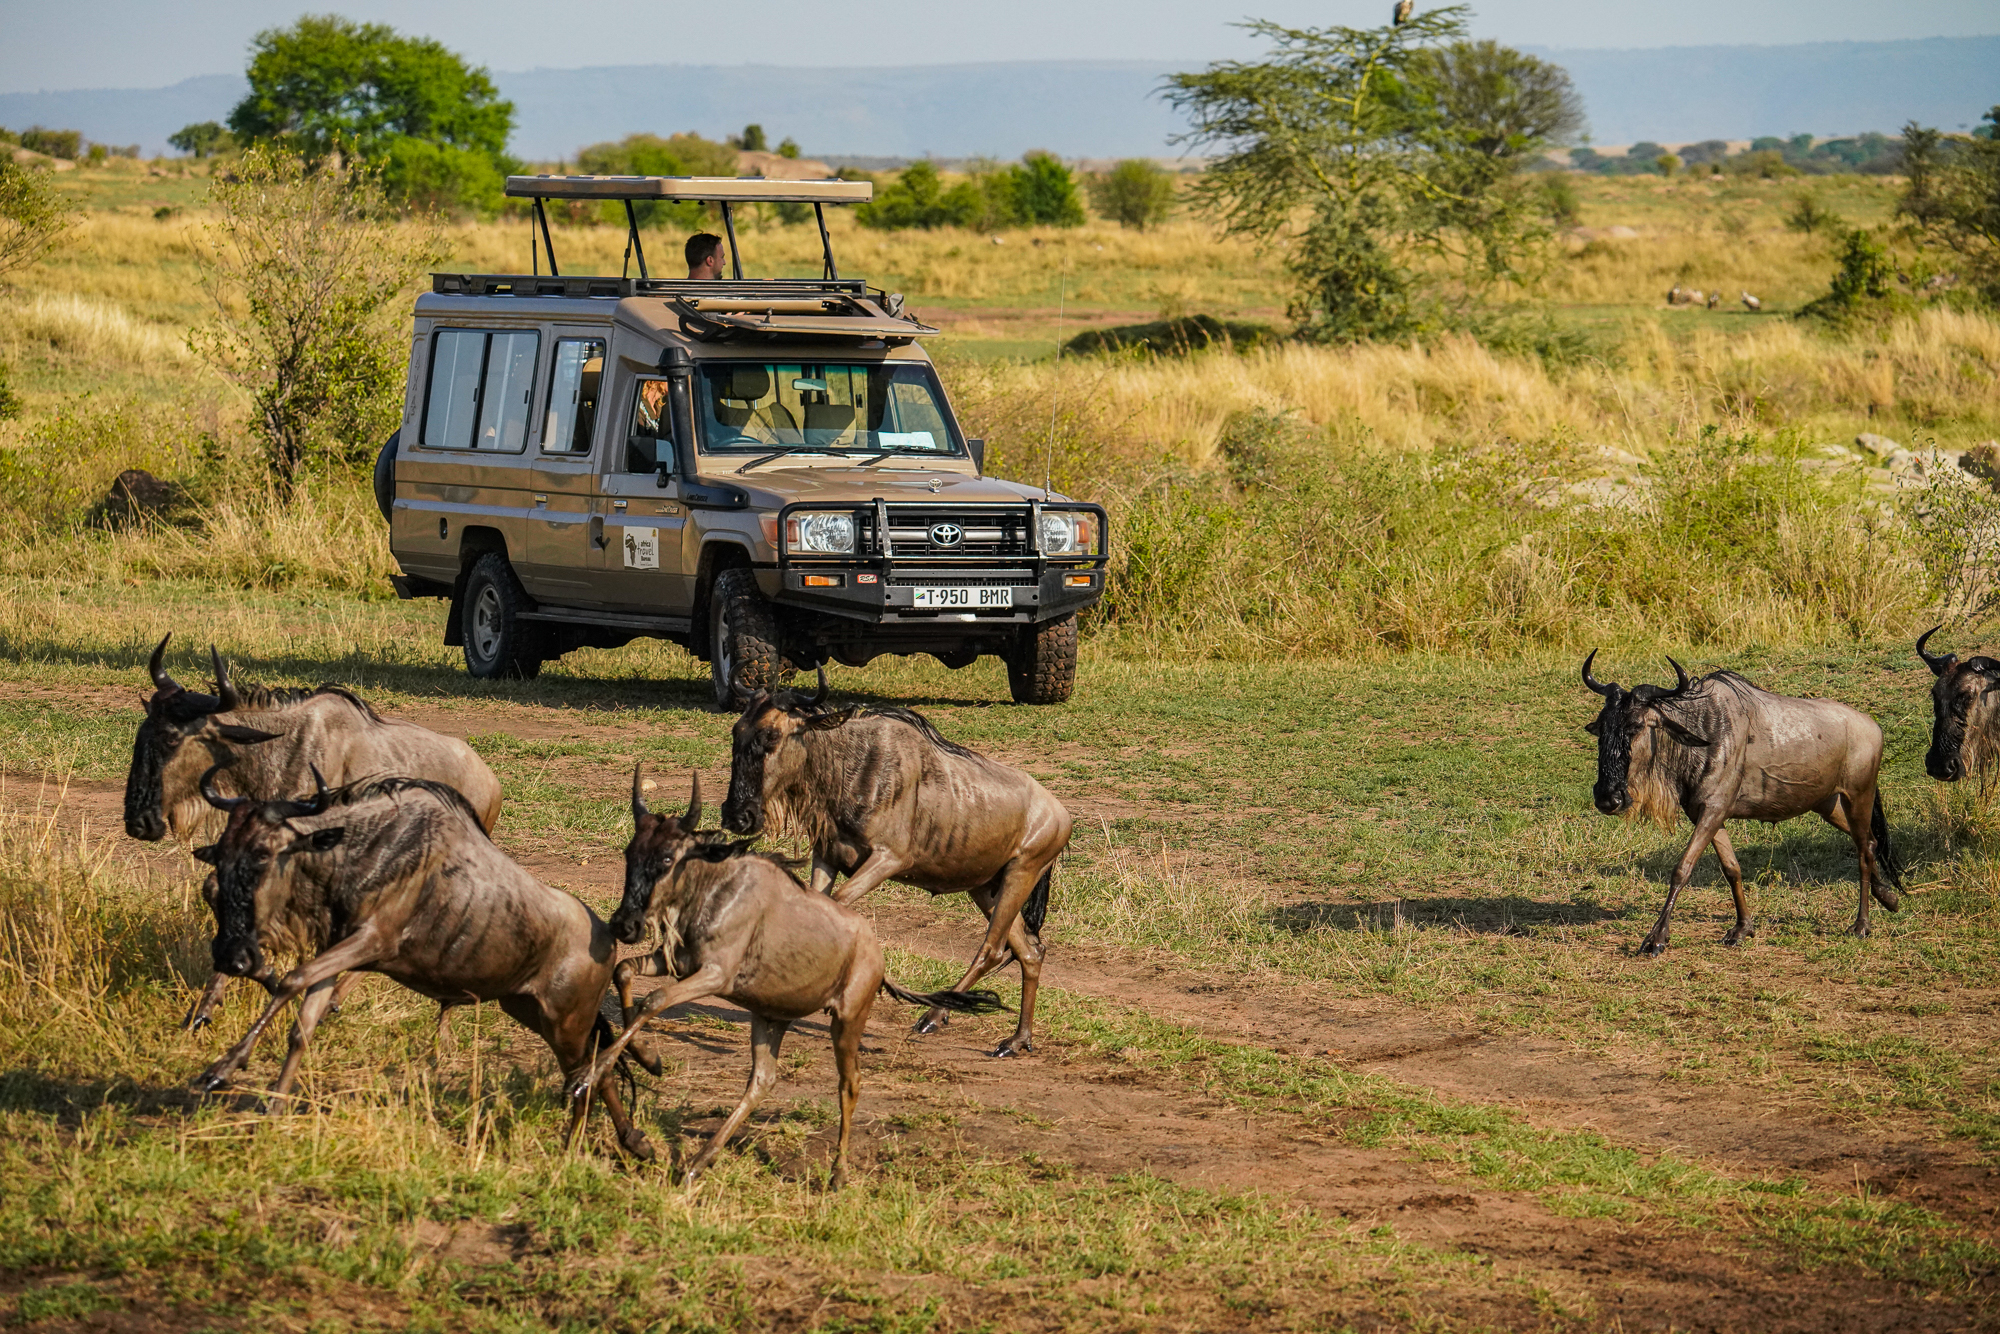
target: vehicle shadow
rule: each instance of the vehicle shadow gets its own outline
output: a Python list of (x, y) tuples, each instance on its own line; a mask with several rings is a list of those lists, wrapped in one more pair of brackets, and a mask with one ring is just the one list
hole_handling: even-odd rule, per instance
[(1512, 935), (1528, 934), (1536, 927), (1555, 925), (1585, 925), (1627, 917), (1628, 911), (1608, 908), (1594, 901), (1549, 903), (1516, 896), (1407, 898), (1366, 903), (1307, 902), (1280, 906), (1264, 914), (1268, 924), (1293, 936), (1320, 931), (1380, 931), (1407, 928), (1449, 929), (1475, 934)]

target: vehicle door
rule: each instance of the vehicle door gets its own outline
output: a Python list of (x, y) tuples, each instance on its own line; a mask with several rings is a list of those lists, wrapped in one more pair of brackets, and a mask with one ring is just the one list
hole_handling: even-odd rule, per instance
[(619, 428), (608, 432), (600, 456), (605, 466), (599, 480), (598, 514), (602, 521), (602, 546), (594, 553), (600, 569), (599, 585), (607, 601), (623, 610), (662, 615), (687, 615), (692, 605), (694, 568), (685, 547), (687, 511), (680, 499), (677, 479), (661, 485), (660, 463), (665, 460), (671, 473), (674, 457), (667, 379), (649, 375), (633, 375), (623, 389)]
[(438, 326), (429, 333), (426, 377), (415, 432), (406, 434), (399, 451), (398, 476), (410, 485), (406, 502), (396, 508), (395, 545), (416, 550), (432, 546), (454, 570), (466, 529), (485, 528), (501, 534), (511, 561), (525, 554), (530, 476), (526, 452), (540, 336), (534, 328)]
[(527, 553), (517, 570), (527, 591), (538, 599), (568, 605), (592, 605), (603, 600), (592, 588), (598, 566), (594, 544), (602, 541), (602, 526), (594, 522), (597, 481), (596, 449), (609, 331), (606, 327), (558, 325), (552, 329), (552, 344), (532, 471), (532, 507), (526, 524)]

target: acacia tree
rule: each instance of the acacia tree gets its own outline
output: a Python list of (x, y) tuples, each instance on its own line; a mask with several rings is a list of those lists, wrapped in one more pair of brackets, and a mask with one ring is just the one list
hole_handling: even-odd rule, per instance
[(281, 495), (292, 496), (312, 460), (350, 466), (366, 461), (399, 417), (404, 362), (394, 303), (448, 253), (435, 220), (400, 218), (387, 207), (378, 175), (364, 168), (327, 162), (311, 168), (295, 153), (253, 147), (228, 177), (214, 181), (209, 201), (218, 218), (206, 226), (196, 259), (201, 282), (214, 307), (215, 321), (190, 336), (192, 350), (252, 393), (257, 430), (271, 479)]
[(1170, 78), (1163, 94), (1194, 123), (1180, 141), (1221, 150), (1192, 192), (1196, 205), (1220, 220), (1227, 232), (1286, 247), (1297, 289), (1291, 312), (1303, 336), (1325, 340), (1391, 338), (1444, 324), (1463, 324), (1495, 284), (1521, 279), (1550, 233), (1536, 197), (1519, 179), (1519, 166), (1549, 143), (1580, 126), (1581, 108), (1560, 69), (1501, 48), (1464, 41), (1466, 8), (1453, 5), (1377, 29), (1292, 29), (1262, 20), (1243, 25), (1273, 45), (1263, 62), (1226, 62)]

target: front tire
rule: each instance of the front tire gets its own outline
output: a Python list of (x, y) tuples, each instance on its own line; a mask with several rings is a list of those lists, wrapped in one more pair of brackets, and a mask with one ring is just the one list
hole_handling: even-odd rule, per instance
[(741, 707), (745, 699), (758, 690), (776, 691), (780, 687), (783, 665), (777, 616), (758, 588), (753, 570), (737, 568), (718, 573), (710, 595), (710, 658), (713, 689), (717, 707), (725, 711)]
[(1014, 703), (1044, 705), (1068, 702), (1073, 692), (1077, 660), (1077, 624), (1075, 615), (1071, 614), (1036, 626), (1025, 632), (1008, 658), (1010, 692)]
[(537, 629), (519, 618), (529, 607), (528, 600), (503, 555), (488, 551), (475, 561), (465, 581), (461, 613), (464, 657), (469, 675), (481, 679), (513, 678), (531, 679), (538, 675), (543, 662), (541, 638)]

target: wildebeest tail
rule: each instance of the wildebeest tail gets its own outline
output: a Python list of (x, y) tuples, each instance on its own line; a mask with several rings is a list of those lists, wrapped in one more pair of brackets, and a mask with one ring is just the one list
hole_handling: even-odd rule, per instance
[(1022, 909), (1021, 918), (1031, 933), (1038, 937), (1046, 916), (1054, 868), (1053, 861), (1045, 870)]
[[(591, 1049), (592, 1059), (598, 1053), (608, 1049), (615, 1041), (617, 1036), (607, 1018), (600, 1012), (595, 1019)], [(633, 1059), (629, 1047), (620, 1052), (615, 1068), (621, 1073), (631, 1073)]]
[(1892, 847), (1882, 796), (1878, 791), (1872, 814), (1872, 828), (1873, 852), (1878, 868), (1898, 890), (1904, 889), (1903, 868), (1897, 859)]
[(908, 1004), (943, 1008), (954, 1012), (979, 1014), (1004, 1012), (1010, 1009), (995, 992), (942, 990), (931, 993), (917, 993), (909, 991), (886, 979), (881, 984), (881, 991)]

